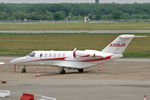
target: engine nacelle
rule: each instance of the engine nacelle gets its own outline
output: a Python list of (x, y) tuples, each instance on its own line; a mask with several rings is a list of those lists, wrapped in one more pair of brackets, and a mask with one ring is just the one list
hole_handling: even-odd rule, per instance
[(83, 50), (85, 51), (76, 50), (76, 47), (73, 51), (73, 57), (76, 58), (84, 58), (88, 57), (86, 58), (91, 57), (99, 57), (104, 58), (108, 56), (112, 56), (114, 54), (103, 53), (99, 51), (93, 50)]
[(76, 51), (73, 51), (73, 56), (74, 58), (81, 57), (79, 58), (84, 57), (95, 57), (95, 53), (93, 52), (82, 51), (78, 50), (79, 51), (74, 50)]

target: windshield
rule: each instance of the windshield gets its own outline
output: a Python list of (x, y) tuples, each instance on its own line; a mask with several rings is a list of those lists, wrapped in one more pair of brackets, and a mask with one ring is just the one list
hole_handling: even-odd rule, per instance
[(35, 53), (33, 52), (30, 53), (26, 56), (35, 57)]

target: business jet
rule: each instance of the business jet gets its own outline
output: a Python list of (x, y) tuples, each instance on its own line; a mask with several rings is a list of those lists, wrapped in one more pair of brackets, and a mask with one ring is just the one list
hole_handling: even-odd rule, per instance
[(79, 71), (77, 72), (84, 72), (84, 69), (90, 67), (94, 66), (101, 65), (102, 62), (112, 60), (118, 58), (123, 57), (123, 53), (125, 49), (126, 49), (130, 42), (134, 37), (142, 37), (140, 36), (131, 35), (125, 34), (127, 35), (121, 35), (119, 36), (101, 51), (95, 50), (77, 50), (76, 48), (72, 51), (52, 51), (54, 50), (48, 51), (34, 51), (23, 57), (11, 60), (10, 64), (11, 63), (15, 65), (15, 67), (18, 66), (24, 66), (22, 69), (22, 73), (25, 73), (26, 71), (26, 67), (28, 66), (39, 65), (43, 65), (50, 66), (59, 67), (59, 70), (60, 74), (64, 74), (66, 73), (65, 69), (75, 69)]

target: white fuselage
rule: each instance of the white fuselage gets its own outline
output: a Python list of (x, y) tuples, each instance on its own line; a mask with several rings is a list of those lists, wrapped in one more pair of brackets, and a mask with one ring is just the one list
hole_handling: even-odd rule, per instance
[(123, 56), (121, 55), (116, 55), (107, 53), (103, 53), (99, 51), (93, 50), (85, 50), (83, 51), (79, 50), (75, 51), (77, 50), (73, 51), (34, 51), (28, 55), (23, 57), (18, 58), (11, 61), (11, 63), (18, 65), (36, 65), (57, 66), (69, 68), (77, 69), (89, 67), (101, 64), (101, 62), (112, 59), (113, 58), (118, 58)]

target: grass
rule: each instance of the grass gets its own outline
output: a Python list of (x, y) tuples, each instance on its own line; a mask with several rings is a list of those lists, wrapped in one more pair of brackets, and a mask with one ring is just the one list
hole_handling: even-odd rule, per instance
[(19, 23), (15, 22), (11, 23), (5, 22), (0, 22), (0, 30), (150, 30), (150, 24), (149, 22), (145, 23), (147, 22), (98, 22), (94, 23), (94, 22), (89, 23), (75, 22), (77, 23), (69, 22), (70, 23), (64, 22), (56, 22), (58, 23), (54, 22), (17, 22)]
[[(115, 38), (120, 34), (89, 34), (85, 33), (77, 34), (74, 33), (74, 34), (65, 33), (61, 34), (53, 33), (55, 34), (15, 34), (11, 33), (3, 34), (1, 32), (0, 37), (0, 56), (21, 56), (25, 55), (30, 52), (34, 50), (73, 50), (74, 48), (81, 49), (92, 49), (101, 50), (106, 46)], [(135, 34), (138, 35), (145, 35), (149, 36), (149, 37), (143, 38), (137, 38), (133, 40), (125, 52), (125, 57), (150, 57), (150, 48), (149, 43), (150, 45), (150, 34)]]

